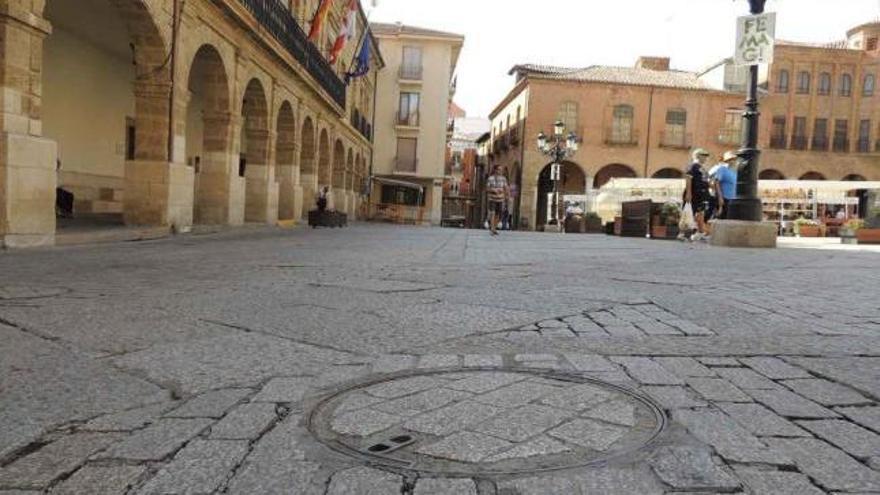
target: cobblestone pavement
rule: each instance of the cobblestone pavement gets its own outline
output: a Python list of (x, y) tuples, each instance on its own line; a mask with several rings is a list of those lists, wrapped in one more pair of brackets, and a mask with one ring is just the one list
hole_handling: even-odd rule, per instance
[(724, 493), (795, 494), (880, 493), (880, 257), (877, 253), (801, 250), (750, 251), (637, 239), (520, 233), (491, 238), (484, 232), (375, 226), (330, 231), (257, 229), (138, 243), (0, 253), (0, 494), (230, 493), (235, 494), (623, 494)]

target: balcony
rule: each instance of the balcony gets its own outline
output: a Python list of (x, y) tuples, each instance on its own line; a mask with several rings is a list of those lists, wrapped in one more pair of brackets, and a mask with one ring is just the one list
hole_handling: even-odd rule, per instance
[(499, 137), (499, 138), (501, 150), (504, 151), (508, 150), (510, 147), (510, 143), (509, 136), (508, 134), (504, 134)]
[(420, 123), (419, 115), (417, 112), (409, 113), (398, 111), (396, 118), (396, 125), (399, 127), (419, 127)]
[(859, 138), (857, 145), (857, 153), (871, 153), (871, 144), (869, 138)]
[(418, 166), (418, 159), (414, 157), (395, 157), (394, 162), (394, 173), (414, 174), (417, 170)]
[(790, 144), (790, 149), (795, 150), (807, 150), (808, 141), (807, 137), (802, 135), (796, 135), (792, 136)]
[(787, 148), (787, 140), (786, 136), (775, 135), (770, 138), (769, 148), (783, 150)]
[(423, 66), (413, 66), (401, 65), (399, 69), (399, 79), (407, 81), (422, 81), (423, 75)]
[(660, 138), (659, 147), (671, 149), (691, 149), (693, 142), (693, 137), (691, 133), (681, 134), (683, 133), (674, 133), (662, 132)]
[(828, 141), (826, 137), (813, 137), (811, 145), (811, 150), (816, 151), (827, 152), (829, 145)]
[(344, 83), (317, 48), (308, 40), (307, 36), (288, 9), (284, 8), (281, 3), (276, 0), (238, 0), (253, 16), (287, 51), (340, 107), (345, 108), (346, 104), (346, 87)]
[(509, 141), (512, 147), (518, 146), (520, 143), (520, 134), (521, 134), (519, 125), (515, 125), (510, 128), (508, 132), (509, 137)]
[(628, 132), (625, 132), (618, 129), (610, 128), (606, 128), (605, 133), (605, 144), (611, 146), (638, 146), (640, 134), (638, 130), (632, 130)]
[(839, 139), (835, 138), (833, 142), (832, 147), (832, 151), (837, 152), (850, 152), (850, 143), (848, 139)]

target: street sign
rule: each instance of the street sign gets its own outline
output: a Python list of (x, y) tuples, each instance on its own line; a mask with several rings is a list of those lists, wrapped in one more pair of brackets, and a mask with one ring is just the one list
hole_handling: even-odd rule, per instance
[(773, 63), (775, 36), (776, 13), (766, 13), (764, 14), (745, 16), (738, 18), (737, 25), (737, 35), (735, 59), (735, 64), (741, 66), (747, 66)]
[(561, 166), (559, 163), (555, 163), (551, 165), (551, 180), (556, 181), (560, 180), (560, 172)]

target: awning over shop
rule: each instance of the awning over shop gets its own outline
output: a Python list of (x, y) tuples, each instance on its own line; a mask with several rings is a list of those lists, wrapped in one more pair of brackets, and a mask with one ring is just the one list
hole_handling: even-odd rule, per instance
[(422, 194), (424, 193), (424, 186), (411, 182), (383, 177), (377, 176), (373, 176), (371, 179), (381, 184), (402, 187), (417, 190)]

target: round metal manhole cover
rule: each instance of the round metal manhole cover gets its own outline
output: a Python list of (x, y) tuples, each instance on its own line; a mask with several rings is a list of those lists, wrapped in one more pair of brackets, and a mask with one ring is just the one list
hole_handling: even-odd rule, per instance
[(542, 370), (479, 369), (420, 372), (361, 384), (336, 393), (319, 403), (309, 415), (309, 429), (321, 442), (340, 452), (377, 465), (429, 474), (455, 476), (520, 474), (580, 467), (632, 454), (650, 444), (665, 427), (665, 417), (660, 408), (648, 399), (624, 388), (572, 374)]

